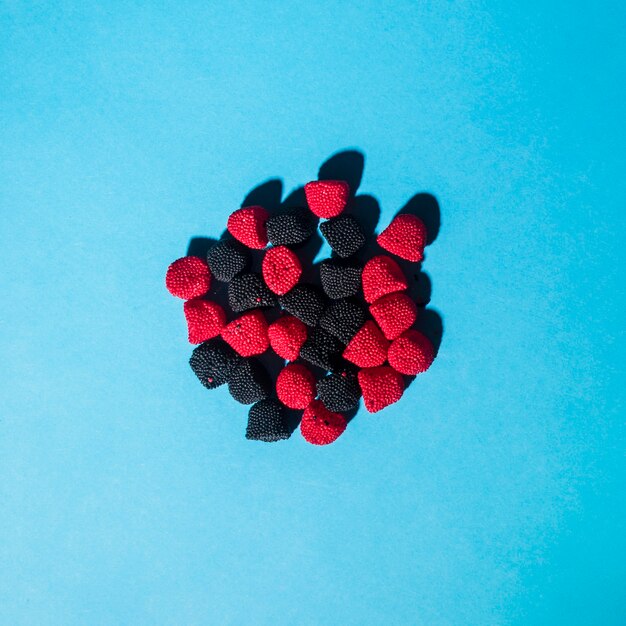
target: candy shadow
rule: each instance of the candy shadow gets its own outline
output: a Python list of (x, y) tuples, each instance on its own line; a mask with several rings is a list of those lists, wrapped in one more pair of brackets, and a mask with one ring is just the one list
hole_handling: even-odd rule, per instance
[(364, 154), (357, 150), (346, 150), (335, 153), (320, 166), (318, 173), (318, 180), (341, 180), (345, 181), (349, 184), (351, 195), (354, 197), (361, 182), (364, 169), (365, 159)]

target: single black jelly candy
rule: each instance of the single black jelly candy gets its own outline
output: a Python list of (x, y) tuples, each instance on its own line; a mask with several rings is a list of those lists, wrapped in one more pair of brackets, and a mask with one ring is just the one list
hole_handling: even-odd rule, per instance
[(340, 358), (343, 347), (340, 341), (320, 327), (315, 327), (308, 337), (300, 350), (300, 357), (305, 360), (327, 371), (335, 369), (340, 363)]
[(288, 439), (291, 433), (286, 424), (285, 417), (285, 407), (277, 400), (273, 398), (267, 398), (256, 403), (250, 408), (248, 416), (248, 422), (246, 430), (246, 438), (250, 440), (254, 440), (266, 442), (275, 442), (281, 440)]
[(213, 389), (226, 383), (232, 376), (234, 371), (242, 359), (230, 346), (220, 339), (216, 338), (205, 342), (196, 347), (193, 351), (189, 361), (191, 367), (194, 372), (202, 384), (209, 389)]
[(329, 298), (334, 299), (344, 298), (356, 295), (360, 291), (361, 285), (361, 280), (362, 266), (357, 263), (352, 263), (344, 261), (327, 259), (321, 263), (319, 267), (321, 284), (324, 291)]
[(207, 263), (213, 276), (218, 280), (224, 282), (228, 282), (233, 279), (236, 275), (244, 271), (249, 267), (250, 261), (250, 254), (247, 248), (236, 240), (227, 239), (219, 242), (210, 249), (207, 254)]
[(342, 215), (320, 223), (320, 230), (334, 252), (339, 256), (345, 258), (355, 254), (365, 243), (365, 237), (356, 219), (349, 215)]
[(326, 301), (325, 297), (318, 289), (311, 285), (305, 284), (298, 284), (287, 293), (279, 297), (279, 302), (282, 308), (292, 315), (296, 317), (309, 326), (315, 326), (322, 314), (325, 307)]
[(237, 366), (228, 382), (228, 388), (231, 395), (235, 400), (243, 404), (252, 404), (266, 398), (270, 395), (272, 388), (271, 380), (267, 371), (257, 359), (252, 358), (242, 359), (242, 362)]
[(353, 337), (360, 329), (366, 321), (366, 314), (363, 308), (356, 302), (351, 299), (341, 299), (332, 302), (328, 305), (319, 321), (319, 326), (342, 342), (347, 345)]
[(345, 370), (334, 372), (319, 380), (317, 384), (317, 390), (319, 398), (327, 409), (334, 412), (348, 411), (356, 406), (361, 396), (361, 393), (356, 374), (353, 370), (345, 369)]
[(267, 286), (260, 275), (255, 273), (247, 273), (234, 277), (228, 285), (228, 299), (230, 307), (234, 312), (241, 312), (253, 309), (271, 307), (277, 304), (276, 297)]
[(317, 224), (317, 220), (308, 210), (301, 208), (293, 208), (269, 218), (266, 224), (268, 238), (270, 243), (275, 246), (284, 245), (297, 245), (302, 243), (309, 239), (316, 229)]

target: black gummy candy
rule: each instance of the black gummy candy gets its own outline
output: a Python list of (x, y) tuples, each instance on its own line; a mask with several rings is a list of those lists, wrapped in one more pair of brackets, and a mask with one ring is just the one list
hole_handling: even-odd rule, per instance
[(227, 282), (231, 281), (236, 275), (246, 270), (250, 263), (250, 254), (246, 247), (237, 241), (233, 240), (225, 240), (219, 242), (210, 249), (207, 254), (207, 263), (212, 274), (218, 281)]
[(288, 439), (291, 434), (285, 422), (285, 410), (283, 405), (278, 400), (271, 398), (259, 401), (250, 408), (248, 416), (248, 422), (246, 430), (246, 438), (250, 440), (254, 440), (266, 442), (275, 442), (281, 440)]
[(263, 308), (275, 306), (277, 303), (276, 296), (272, 293), (259, 274), (253, 273), (244, 273), (232, 279), (228, 286), (228, 299), (230, 307), (234, 312), (241, 312), (257, 308)]
[(242, 359), (230, 346), (220, 339), (216, 338), (203, 343), (196, 347), (193, 351), (189, 361), (191, 367), (194, 372), (202, 384), (209, 389), (213, 389), (229, 381), (238, 365), (241, 363)]
[(358, 332), (365, 322), (367, 317), (363, 308), (358, 304), (350, 299), (340, 299), (329, 304), (319, 321), (319, 326), (345, 344), (348, 344), (353, 337)]
[(342, 215), (320, 223), (320, 230), (334, 252), (339, 256), (344, 258), (349, 257), (357, 252), (365, 243), (365, 237), (356, 219), (349, 215)]
[(344, 370), (342, 371), (333, 373), (319, 380), (317, 384), (317, 390), (319, 398), (329, 411), (337, 412), (348, 411), (355, 407), (358, 403), (361, 393), (356, 374), (351, 370)]
[(324, 310), (326, 303), (324, 295), (312, 285), (304, 284), (297, 285), (286, 294), (279, 297), (279, 302), (282, 308), (292, 315), (296, 317), (309, 326), (316, 326)]
[(316, 327), (307, 338), (300, 350), (300, 357), (305, 360), (327, 371), (335, 369), (338, 365), (340, 361), (340, 356), (344, 346), (337, 339), (320, 327)]
[(319, 267), (321, 284), (324, 291), (329, 298), (334, 299), (346, 298), (357, 294), (361, 287), (361, 282), (362, 266), (357, 263), (350, 263), (339, 260), (329, 260), (322, 261)]
[(268, 240), (273, 246), (286, 245), (297, 245), (302, 243), (309, 239), (316, 229), (317, 221), (309, 211), (301, 208), (290, 209), (285, 212), (271, 217), (266, 223)]
[(272, 387), (271, 380), (266, 370), (257, 359), (249, 358), (243, 360), (236, 368), (233, 373), (228, 382), (228, 388), (231, 395), (235, 400), (243, 404), (252, 404), (269, 397)]

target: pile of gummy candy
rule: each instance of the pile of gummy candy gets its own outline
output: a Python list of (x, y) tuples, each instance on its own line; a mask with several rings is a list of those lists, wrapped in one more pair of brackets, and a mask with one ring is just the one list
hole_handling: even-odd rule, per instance
[[(166, 272), (166, 287), (172, 295), (183, 299), (189, 342), (197, 345), (190, 358), (191, 369), (208, 390), (226, 384), (233, 399), (250, 406), (246, 435), (247, 439), (271, 442), (286, 439), (292, 434), (286, 413), (300, 411), (300, 431), (305, 440), (318, 446), (334, 442), (347, 428), (346, 413), (354, 410), (361, 398), (367, 411), (374, 413), (401, 399), (408, 378), (428, 370), (435, 357), (434, 345), (424, 334), (413, 328), (419, 308), (407, 293), (408, 282), (398, 262), (390, 254), (413, 263), (421, 263), (428, 233), (422, 220), (411, 214), (398, 214), (375, 240), (385, 254), (378, 254), (364, 262), (355, 256), (367, 243), (358, 219), (344, 211), (350, 200), (350, 187), (345, 181), (323, 180), (304, 185), (307, 207), (289, 209), (272, 216), (262, 206), (247, 206), (234, 211), (228, 219), (226, 236), (209, 249), (206, 259), (188, 255), (173, 262)], [(298, 251), (311, 237), (318, 228), (332, 250), (332, 257), (319, 263), (319, 286), (300, 281), (304, 270)], [(258, 357), (270, 349), (281, 359), (282, 366), (274, 380)], [(226, 283), (228, 306), (218, 303), (213, 295), (217, 283)], [(259, 272), (250, 271), (253, 251), (262, 254)]]

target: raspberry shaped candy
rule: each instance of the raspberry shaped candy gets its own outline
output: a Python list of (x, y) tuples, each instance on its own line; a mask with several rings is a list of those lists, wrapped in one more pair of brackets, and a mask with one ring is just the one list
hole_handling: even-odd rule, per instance
[(361, 277), (363, 269), (361, 265), (354, 263), (330, 260), (325, 260), (319, 265), (321, 287), (330, 299), (338, 299), (350, 297), (356, 295), (359, 291), (361, 287)]
[(422, 261), (427, 238), (427, 230), (422, 220), (415, 216), (410, 214), (401, 214), (396, 216), (385, 230), (378, 236), (377, 241), (380, 246), (389, 252), (401, 258), (409, 261), (418, 262)]
[(375, 301), (369, 308), (371, 314), (383, 332), (387, 339), (394, 339), (412, 326), (417, 317), (417, 307), (411, 298), (404, 293), (397, 292), (386, 295)]
[(202, 344), (194, 349), (189, 361), (190, 366), (202, 384), (209, 389), (213, 389), (226, 383), (231, 377), (235, 369), (242, 360), (240, 356), (229, 346), (219, 339), (213, 339)]
[(267, 322), (262, 312), (257, 310), (242, 314), (243, 315), (227, 324), (222, 331), (222, 338), (239, 354), (244, 357), (248, 357), (262, 354), (269, 347), (268, 328)]
[(339, 413), (331, 412), (319, 400), (315, 400), (305, 409), (300, 426), (301, 433), (305, 440), (310, 443), (316, 445), (326, 445), (333, 442), (345, 431), (347, 424), (345, 417)]
[(206, 262), (197, 257), (187, 256), (174, 261), (168, 268), (166, 275), (166, 288), (172, 295), (186, 300), (202, 296), (209, 290), (211, 283), (211, 275)]
[(269, 248), (265, 254), (262, 264), (262, 273), (266, 284), (275, 294), (284, 295), (296, 285), (302, 273), (302, 269), (301, 264), (296, 254), (291, 250), (284, 246)]
[(404, 381), (401, 375), (395, 370), (387, 366), (363, 369), (358, 372), (358, 380), (362, 392), (366, 410), (371, 413), (377, 412), (389, 405), (395, 403), (401, 398), (404, 388)]
[(424, 335), (416, 330), (407, 330), (392, 342), (388, 352), (389, 365), (402, 374), (411, 375), (416, 375), (426, 371), (432, 363), (435, 357), (435, 350), (431, 341)]
[(266, 370), (257, 359), (244, 359), (235, 369), (228, 383), (228, 388), (231, 395), (236, 401), (245, 404), (252, 404), (269, 397), (272, 387), (271, 380)]
[(230, 308), (235, 312), (241, 312), (252, 309), (272, 307), (277, 304), (276, 298), (263, 281), (259, 274), (251, 273), (246, 273), (235, 277), (228, 285), (228, 298)]
[(266, 224), (269, 218), (268, 212), (262, 206), (251, 206), (239, 209), (233, 212), (228, 218), (227, 227), (232, 236), (246, 246), (253, 249), (263, 249), (268, 243)]
[(321, 218), (332, 218), (337, 216), (342, 212), (346, 205), (349, 197), (349, 185), (345, 181), (329, 180), (323, 181), (313, 181), (306, 184), (304, 188), (308, 206), (312, 213)]
[(274, 442), (290, 438), (291, 433), (286, 424), (284, 407), (275, 399), (270, 398), (259, 401), (250, 408), (248, 416), (248, 422), (245, 435), (248, 440), (254, 440), (266, 442)]
[(247, 248), (237, 241), (233, 240), (223, 240), (214, 245), (207, 253), (207, 263), (212, 274), (218, 281), (225, 282), (229, 282), (238, 274), (242, 273), (249, 267), (250, 261), (250, 254)]
[(300, 357), (326, 371), (335, 369), (337, 367), (343, 346), (338, 340), (320, 327), (315, 327), (300, 350)]
[(362, 277), (363, 292), (366, 301), (371, 304), (383, 296), (392, 293), (406, 290), (408, 286), (406, 279), (399, 265), (392, 258), (385, 255), (380, 255), (370, 259), (363, 268)]
[(280, 357), (288, 361), (293, 361), (297, 359), (301, 348), (307, 337), (307, 328), (305, 324), (295, 317), (288, 315), (284, 315), (271, 324), (268, 329), (268, 335), (270, 344), (275, 353)]
[(322, 314), (325, 307), (325, 298), (313, 285), (303, 284), (297, 285), (286, 294), (279, 297), (279, 302), (282, 308), (292, 315), (298, 318), (308, 326), (316, 326)]
[(345, 344), (348, 344), (353, 337), (361, 328), (366, 320), (366, 314), (359, 304), (349, 299), (341, 299), (333, 302), (327, 307), (319, 321), (319, 326)]
[(293, 363), (285, 366), (279, 373), (276, 382), (276, 392), (279, 400), (286, 406), (292, 409), (305, 409), (315, 397), (315, 377), (304, 365)]
[(315, 231), (316, 227), (316, 220), (307, 210), (295, 208), (297, 209), (291, 209), (281, 214), (270, 217), (267, 223), (267, 234), (269, 242), (274, 246), (289, 245), (297, 245), (303, 243), (311, 237)]
[(384, 336), (376, 324), (369, 319), (356, 334), (348, 344), (343, 353), (343, 357), (347, 360), (361, 368), (381, 366), (386, 360), (389, 346), (389, 342)]
[(317, 384), (317, 390), (319, 398), (328, 410), (337, 412), (348, 411), (352, 409), (357, 405), (361, 395), (360, 387), (355, 373), (348, 370), (344, 370), (340, 372), (333, 373), (319, 380)]
[(222, 307), (217, 303), (199, 298), (184, 302), (184, 314), (187, 322), (189, 343), (198, 344), (218, 336), (226, 323), (226, 315)]
[(343, 215), (333, 218), (320, 224), (320, 230), (334, 252), (340, 257), (346, 258), (356, 253), (365, 243), (365, 237), (357, 221), (351, 215)]

